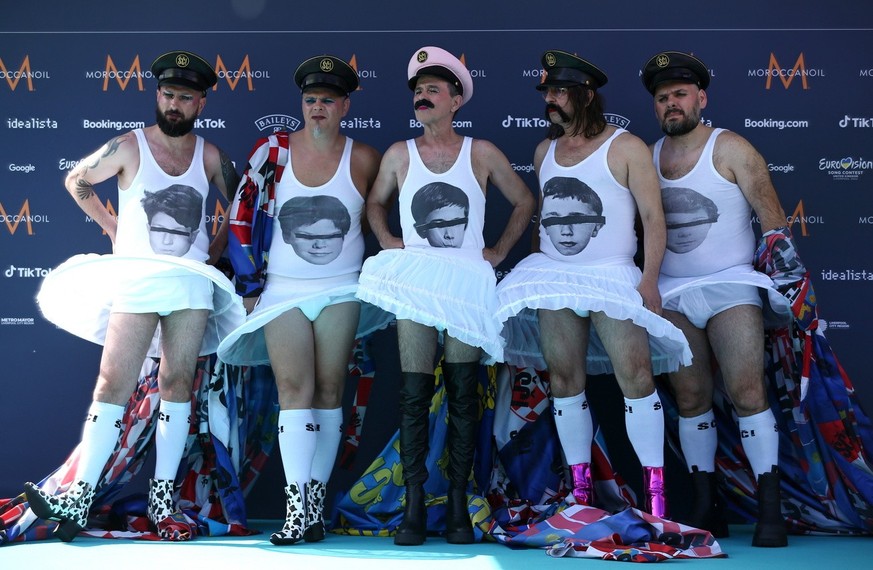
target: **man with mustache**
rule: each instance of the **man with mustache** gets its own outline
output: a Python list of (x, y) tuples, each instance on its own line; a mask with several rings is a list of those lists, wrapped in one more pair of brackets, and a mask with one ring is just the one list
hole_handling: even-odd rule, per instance
[[(698, 194), (712, 202), (717, 215), (707, 217), (712, 226), (694, 249), (666, 252), (659, 281), (665, 316), (683, 331), (693, 350), (693, 363), (669, 374), (679, 410), (679, 439), (693, 483), (694, 503), (686, 523), (709, 530), (717, 537), (728, 534), (715, 477), (716, 430), (713, 409), (713, 358), (717, 361), (737, 416), (743, 447), (758, 485), (758, 518), (752, 545), (774, 547), (787, 545), (787, 531), (781, 514), (778, 460), (778, 428), (768, 403), (763, 370), (765, 326), (785, 326), (792, 317), (786, 299), (776, 291), (770, 278), (752, 269), (755, 240), (750, 220), (753, 209), (765, 236), (780, 232), (790, 244), (790, 231), (763, 158), (749, 142), (735, 133), (701, 124), (701, 110), (706, 107), (710, 75), (707, 66), (692, 54), (672, 51), (657, 53), (643, 67), (642, 82), (654, 98), (654, 111), (665, 135), (652, 146), (654, 163), (658, 171), (665, 207), (674, 201), (675, 186)], [(796, 256), (791, 262), (802, 269)]]
[[(218, 80), (212, 67), (198, 55), (178, 50), (157, 57), (150, 69), (157, 80), (155, 125), (120, 135), (83, 160), (68, 174), (64, 185), (79, 207), (107, 233), (113, 244), (113, 255), (73, 257), (43, 283), (38, 299), (44, 315), (61, 327), (104, 346), (98, 376), (82, 437), (74, 480), (66, 491), (53, 496), (30, 482), (25, 487), (30, 506), (40, 518), (59, 522), (54, 535), (68, 542), (84, 527), (101, 473), (119, 438), (124, 408), (135, 387), (146, 356), (160, 358), (158, 381), (161, 397), (155, 445), (156, 459), (154, 478), (150, 480), (147, 516), (158, 536), (170, 540), (188, 540), (195, 530), (173, 504), (174, 482), (188, 436), (192, 386), (198, 356), (216, 352), (219, 339), (215, 331), (232, 329), (245, 319), (242, 304), (233, 294), (233, 285), (217, 269), (206, 265), (210, 246), (203, 207), (211, 184), (231, 198), (239, 179), (229, 158), (217, 147), (190, 132), (205, 106), (207, 92)], [(109, 212), (95, 191), (95, 185), (115, 177), (118, 189), (118, 220)], [(178, 250), (152, 250), (150, 234), (168, 235), (173, 232), (181, 243)], [(181, 202), (162, 200), (180, 192), (186, 196)], [(191, 227), (180, 227), (174, 220), (184, 218)], [(111, 289), (112, 299), (94, 298)], [(82, 318), (93, 304), (96, 310)], [(82, 292), (71, 299), (70, 290)]]
[[(404, 515), (394, 539), (397, 545), (420, 545), (425, 541), (427, 519), (424, 486), (427, 476), (429, 406), (434, 393), (434, 370), (438, 333), (444, 334), (444, 372), (449, 412), (447, 477), (449, 482), (445, 537), (449, 543), (473, 543), (474, 535), (467, 507), (467, 489), (472, 467), (478, 419), (478, 372), (480, 361), (491, 363), (502, 359), (502, 348), (495, 318), (495, 267), (504, 259), (529, 222), (534, 206), (533, 196), (502, 153), (490, 142), (459, 135), (453, 128), (454, 113), (473, 96), (473, 81), (463, 62), (442, 48), (429, 46), (416, 50), (408, 64), (408, 86), (412, 90), (415, 116), (424, 129), (419, 137), (392, 145), (385, 154), (367, 203), (368, 221), (383, 250), (364, 263), (357, 296), (396, 315), (402, 377), (400, 400), (400, 454), (406, 490)], [(437, 182), (462, 190), (466, 195), (465, 207), (437, 208), (437, 212), (464, 234), (452, 237), (451, 243), (430, 243), (427, 236), (436, 220), (417, 224), (413, 216), (413, 203), (420, 192), (429, 193)], [(485, 247), (482, 237), (487, 184), (491, 182), (513, 207), (502, 235), (493, 247)], [(393, 235), (388, 225), (388, 212), (398, 191), (402, 237)]]
[[(506, 361), (517, 366), (548, 369), (556, 427), (572, 480), (572, 494), (578, 504), (595, 506), (591, 466), (593, 427), (585, 390), (589, 374), (614, 374), (624, 395), (626, 433), (643, 468), (645, 510), (659, 517), (668, 517), (664, 485), (664, 416), (652, 376), (690, 362), (690, 351), (680, 332), (660, 316), (661, 302), (657, 287), (658, 273), (665, 246), (665, 227), (656, 177), (646, 146), (639, 138), (606, 122), (599, 90), (608, 82), (605, 73), (591, 63), (569, 52), (549, 50), (541, 56), (545, 79), (535, 87), (542, 93), (550, 126), (547, 138), (536, 147), (534, 163), (542, 190), (538, 246), (498, 284), (499, 318), (504, 324)], [(642, 272), (634, 263), (638, 240), (633, 226), (638, 212), (643, 224), (645, 264)]]

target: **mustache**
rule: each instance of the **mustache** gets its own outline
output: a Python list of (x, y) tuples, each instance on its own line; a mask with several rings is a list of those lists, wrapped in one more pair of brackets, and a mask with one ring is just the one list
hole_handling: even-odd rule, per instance
[(550, 113), (554, 112), (558, 114), (563, 122), (570, 122), (570, 116), (559, 107), (556, 105), (551, 103), (546, 105), (545, 112), (546, 118), (548, 119)]
[(413, 106), (415, 110), (416, 109), (423, 106), (432, 109), (434, 108), (434, 104), (428, 100), (426, 99), (420, 99), (416, 101), (415, 101)]

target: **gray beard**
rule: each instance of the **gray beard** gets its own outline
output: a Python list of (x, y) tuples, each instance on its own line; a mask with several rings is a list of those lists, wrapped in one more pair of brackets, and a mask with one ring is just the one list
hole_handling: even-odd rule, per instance
[(682, 121), (670, 123), (664, 120), (661, 125), (663, 132), (668, 136), (681, 136), (690, 133), (700, 122), (700, 115), (694, 112), (692, 115), (684, 117)]

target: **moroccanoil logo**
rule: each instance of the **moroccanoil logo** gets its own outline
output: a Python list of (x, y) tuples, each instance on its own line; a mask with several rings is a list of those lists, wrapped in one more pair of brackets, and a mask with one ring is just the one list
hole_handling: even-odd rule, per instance
[[(354, 53), (348, 63), (350, 67), (354, 70), (357, 75), (359, 79), (376, 79), (377, 75), (375, 70), (367, 69), (363, 69), (359, 67), (355, 54)], [(356, 92), (362, 90), (362, 87), (359, 82)]]
[[(269, 70), (252, 70), (248, 54), (245, 55), (241, 63), (237, 69), (228, 68), (220, 54), (216, 56), (215, 71), (219, 79), (225, 79), (232, 91), (235, 91), (240, 81), (244, 79), (248, 91), (255, 91), (253, 79), (270, 79), (270, 75)], [(218, 89), (219, 82), (213, 88), (213, 92)]]
[(123, 60), (119, 60), (122, 65), (118, 65), (111, 55), (107, 55), (104, 70), (86, 71), (85, 74), (86, 79), (95, 79), (102, 80), (102, 91), (108, 91), (111, 87), (117, 85), (124, 92), (133, 80), (137, 91), (144, 91), (143, 78), (152, 78), (153, 76), (150, 70), (143, 71), (142, 68), (139, 55), (137, 54), (126, 69), (123, 64)]
[(486, 77), (486, 71), (483, 69), (472, 69), (467, 65), (466, 61), (465, 54), (461, 54), (459, 60), (468, 70), (472, 78), (481, 77)]
[(206, 219), (207, 224), (211, 224), (211, 235), (214, 236), (218, 233), (219, 228), (228, 214), (227, 208), (222, 204), (220, 200), (216, 199), (215, 209), (212, 215), (207, 214)]
[(816, 224), (824, 224), (825, 222), (823, 216), (817, 215), (808, 215), (805, 211), (803, 200), (801, 199), (798, 203), (794, 211), (787, 219), (787, 222), (790, 228), (796, 223), (800, 223), (801, 235), (805, 237), (809, 236), (807, 224), (813, 225)]
[(24, 79), (28, 91), (35, 91), (33, 79), (50, 79), (48, 71), (39, 70), (35, 71), (31, 69), (29, 55), (25, 55), (20, 66), (16, 70), (14, 66), (8, 67), (2, 58), (0, 58), (0, 78), (5, 79), (10, 89), (15, 91), (20, 81)]
[(785, 90), (790, 88), (795, 79), (799, 79), (802, 90), (809, 90), (809, 83), (808, 79), (812, 77), (825, 77), (825, 73), (823, 69), (813, 68), (808, 68), (806, 64), (803, 52), (802, 51), (794, 62), (792, 67), (787, 67), (781, 64), (777, 58), (775, 53), (771, 52), (767, 68), (753, 69), (748, 71), (748, 77), (766, 77), (765, 89), (770, 90), (773, 84), (773, 79), (777, 78)]
[[(117, 218), (117, 213), (115, 208), (111, 201), (112, 200), (107, 199), (104, 205), (107, 210), (113, 217)], [(86, 223), (94, 223), (94, 219), (86, 215), (85, 220)], [(106, 235), (107, 233), (104, 228), (101, 235)]]
[(50, 221), (46, 215), (39, 214), (33, 215), (30, 210), (29, 201), (25, 199), (21, 208), (17, 213), (8, 213), (3, 204), (4, 203), (0, 203), (0, 223), (4, 224), (10, 235), (14, 235), (23, 221), (27, 235), (31, 236), (34, 234), (33, 227), (33, 223), (47, 223)]

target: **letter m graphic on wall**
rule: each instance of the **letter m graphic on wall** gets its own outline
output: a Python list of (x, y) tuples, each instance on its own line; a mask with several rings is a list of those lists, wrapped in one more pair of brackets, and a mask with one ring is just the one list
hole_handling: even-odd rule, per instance
[(31, 223), (31, 216), (29, 206), (29, 202), (26, 198), (17, 216), (11, 215), (13, 216), (8, 215), (2, 203), (0, 203), (0, 216), (4, 221), (11, 235), (14, 235), (20, 222), (24, 219), (27, 229), (27, 235), (33, 235), (33, 231)]
[(138, 91), (144, 91), (142, 80), (142, 74), (139, 56), (136, 55), (130, 67), (126, 73), (119, 71), (111, 56), (107, 55), (105, 74), (103, 85), (103, 91), (107, 91), (110, 79), (113, 78), (117, 81), (122, 91), (126, 90), (128, 84), (131, 79), (135, 77), (137, 82)]
[(769, 62), (765, 89), (769, 90), (771, 87), (771, 83), (774, 76), (779, 78), (784, 88), (788, 89), (791, 85), (794, 79), (799, 76), (800, 78), (803, 90), (808, 90), (805, 62), (803, 53), (801, 52), (794, 64), (794, 67), (789, 71), (781, 66), (776, 58), (774, 53), (771, 52)]
[(28, 91), (33, 91), (34, 89), (31, 77), (31, 72), (29, 59), (29, 55), (26, 55), (19, 69), (17, 74), (13, 71), (8, 70), (2, 58), (0, 58), (0, 69), (13, 92), (15, 90), (21, 78), (25, 78), (27, 83)]

